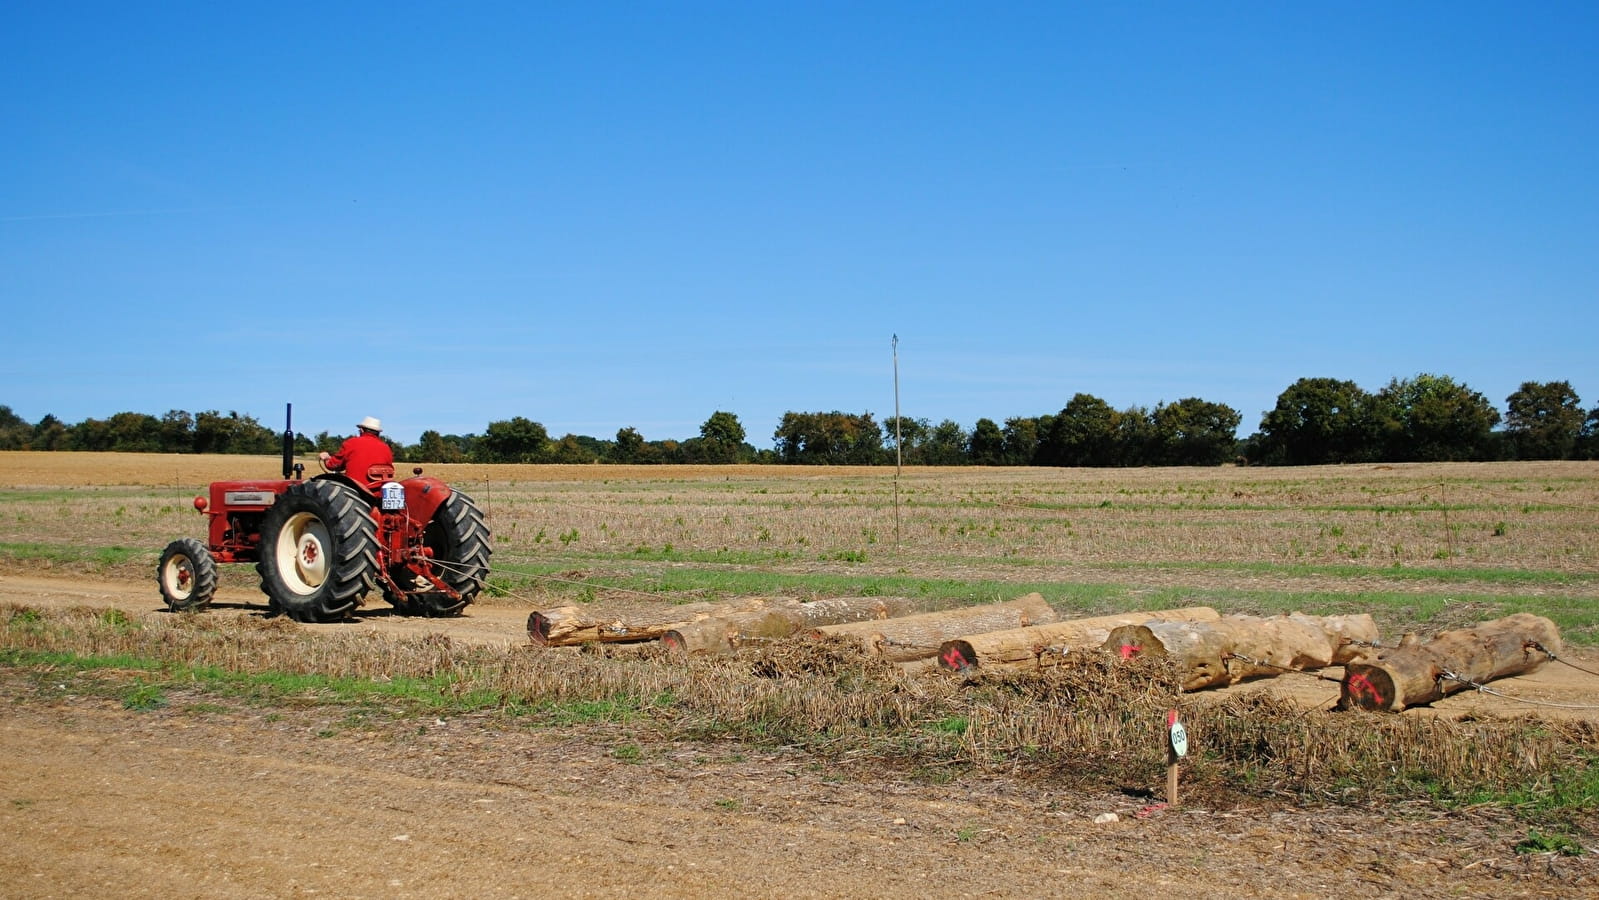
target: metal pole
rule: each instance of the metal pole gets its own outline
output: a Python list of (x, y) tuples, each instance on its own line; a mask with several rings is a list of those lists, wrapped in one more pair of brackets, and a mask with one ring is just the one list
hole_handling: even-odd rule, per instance
[(902, 437), (897, 354), (898, 334), (893, 334), (891, 343), (893, 363), (893, 371), (895, 410), (896, 468), (894, 484), (895, 544), (897, 553), (900, 549), (901, 529), (899, 494), (899, 481), (902, 469)]

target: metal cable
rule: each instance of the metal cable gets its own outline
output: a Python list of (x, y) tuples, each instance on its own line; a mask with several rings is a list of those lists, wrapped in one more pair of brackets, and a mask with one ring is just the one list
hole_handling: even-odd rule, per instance
[(1447, 670), (1440, 671), (1439, 678), (1451, 680), (1470, 686), (1478, 692), (1498, 697), (1509, 701), (1544, 707), (1577, 710), (1599, 710), (1599, 705), (1566, 704), (1516, 697), (1490, 688), (1471, 679), (1456, 674)]
[(1546, 654), (1549, 660), (1557, 662), (1582, 672), (1599, 677), (1599, 673), (1567, 661), (1561, 658), (1554, 653), (1535, 641), (1529, 641), (1526, 646), (1537, 650)]

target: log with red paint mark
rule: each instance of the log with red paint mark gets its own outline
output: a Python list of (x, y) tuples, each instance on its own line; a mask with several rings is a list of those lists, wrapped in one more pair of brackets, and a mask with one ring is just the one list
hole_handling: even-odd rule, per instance
[(975, 669), (1038, 669), (1063, 663), (1069, 651), (1097, 647), (1104, 643), (1113, 630), (1119, 626), (1144, 623), (1158, 618), (1195, 621), (1219, 619), (1219, 614), (1210, 607), (1191, 607), (1179, 609), (1126, 613), (1061, 621), (1032, 627), (964, 635), (948, 640), (938, 649), (939, 668), (956, 671)]
[(1493, 680), (1534, 671), (1562, 648), (1557, 626), (1547, 618), (1523, 613), (1479, 624), (1472, 628), (1442, 632), (1427, 642), (1409, 641), (1396, 648), (1382, 650), (1347, 666), (1341, 685), (1339, 708), (1397, 712), (1406, 708), (1425, 704)]
[(1232, 684), (1248, 678), (1271, 677), (1287, 671), (1301, 671), (1345, 663), (1365, 652), (1365, 646), (1378, 640), (1378, 629), (1370, 615), (1314, 616), (1296, 614), (1268, 617), (1230, 615), (1207, 621), (1153, 621), (1116, 628), (1102, 646), (1125, 657), (1156, 655), (1176, 658), (1184, 691)]

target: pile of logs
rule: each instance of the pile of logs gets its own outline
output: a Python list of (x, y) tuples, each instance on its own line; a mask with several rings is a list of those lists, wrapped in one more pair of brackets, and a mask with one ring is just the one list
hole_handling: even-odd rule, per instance
[(1342, 666), (1340, 708), (1396, 711), (1428, 702), (1491, 680), (1531, 671), (1560, 651), (1560, 637), (1552, 621), (1523, 613), (1419, 642), (1410, 635), (1395, 648), (1383, 648), (1371, 615), (1310, 616), (1298, 613), (1267, 617), (1220, 614), (1206, 606), (1063, 620), (1039, 593), (1012, 600), (933, 613), (918, 612), (919, 605), (909, 598), (851, 597), (802, 602), (794, 598), (766, 597), (676, 606), (637, 620), (597, 620), (575, 605), (536, 611), (527, 619), (530, 642), (547, 647), (655, 641), (673, 655), (729, 653), (757, 641), (806, 636), (817, 639), (832, 636), (857, 641), (863, 653), (910, 666), (932, 665), (971, 676), (985, 670), (1036, 670), (1069, 663), (1073, 651), (1103, 649), (1123, 658), (1166, 656), (1176, 661), (1183, 690), (1194, 691), (1292, 672)]

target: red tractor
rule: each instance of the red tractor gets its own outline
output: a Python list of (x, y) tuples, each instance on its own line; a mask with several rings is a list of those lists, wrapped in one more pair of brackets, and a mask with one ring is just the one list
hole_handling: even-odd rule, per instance
[(325, 622), (348, 617), (374, 587), (402, 614), (455, 616), (482, 591), (493, 543), (483, 515), (467, 495), (414, 468), (412, 477), (396, 481), (391, 470), (367, 473), (370, 483), (361, 483), (339, 472), (303, 479), (303, 466), (294, 462), (292, 425), (283, 435), (283, 479), (213, 482), (207, 496), (195, 497), (194, 507), (209, 517), (208, 543), (187, 537), (171, 542), (162, 553), (156, 574), (163, 598), (174, 611), (205, 608), (217, 587), (217, 563), (254, 563), (271, 606), (299, 622)]

